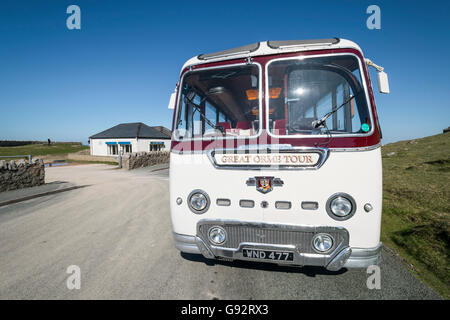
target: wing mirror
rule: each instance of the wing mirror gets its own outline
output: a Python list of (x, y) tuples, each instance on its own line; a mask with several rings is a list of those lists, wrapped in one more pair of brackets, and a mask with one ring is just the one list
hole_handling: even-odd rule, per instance
[(386, 94), (390, 93), (390, 91), (388, 77), (387, 73), (384, 72), (384, 68), (375, 64), (369, 59), (365, 59), (367, 65), (370, 66), (374, 67), (377, 71), (378, 72), (377, 76), (378, 80), (378, 88), (380, 93)]
[(175, 109), (176, 101), (177, 92), (176, 88), (172, 94), (171, 94), (168, 106), (168, 109)]
[(390, 93), (388, 77), (387, 73), (386, 73), (383, 71), (379, 71), (377, 76), (378, 80), (378, 84), (379, 92), (384, 94), (388, 94)]

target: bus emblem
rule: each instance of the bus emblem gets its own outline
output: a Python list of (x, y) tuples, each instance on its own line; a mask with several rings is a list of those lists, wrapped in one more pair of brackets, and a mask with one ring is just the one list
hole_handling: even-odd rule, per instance
[(247, 186), (256, 186), (256, 189), (260, 192), (264, 194), (269, 192), (272, 191), (274, 186), (283, 186), (284, 182), (281, 179), (277, 178), (264, 176), (260, 176), (260, 177), (249, 178), (246, 182)]

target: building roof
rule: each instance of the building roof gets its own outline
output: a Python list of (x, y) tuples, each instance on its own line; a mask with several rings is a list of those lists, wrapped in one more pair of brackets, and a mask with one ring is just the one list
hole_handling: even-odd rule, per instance
[(154, 126), (151, 128), (153, 128), (165, 134), (170, 137), (171, 137), (172, 133), (171, 130), (168, 129), (163, 126)]
[(96, 134), (89, 137), (91, 139), (97, 139), (120, 138), (140, 138), (163, 139), (171, 139), (171, 131), (161, 126), (155, 127), (151, 127), (141, 122), (134, 123), (124, 123), (120, 124)]

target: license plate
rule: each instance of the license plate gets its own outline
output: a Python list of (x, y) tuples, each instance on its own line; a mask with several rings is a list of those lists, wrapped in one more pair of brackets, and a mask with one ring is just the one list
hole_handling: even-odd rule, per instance
[(293, 252), (276, 251), (268, 250), (243, 249), (243, 256), (246, 258), (255, 259), (266, 260), (287, 261), (293, 261)]

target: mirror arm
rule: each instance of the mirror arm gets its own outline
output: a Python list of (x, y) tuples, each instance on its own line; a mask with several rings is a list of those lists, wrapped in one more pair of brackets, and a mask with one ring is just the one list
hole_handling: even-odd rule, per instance
[(387, 94), (390, 92), (389, 87), (388, 77), (386, 73), (384, 72), (384, 68), (380, 66), (377, 65), (369, 59), (366, 58), (365, 61), (367, 65), (367, 66), (371, 66), (375, 68), (377, 71), (379, 93)]
[(372, 66), (373, 67), (379, 72), (383, 72), (384, 70), (384, 68), (375, 64), (374, 62), (369, 59), (366, 58), (365, 61), (368, 66)]

